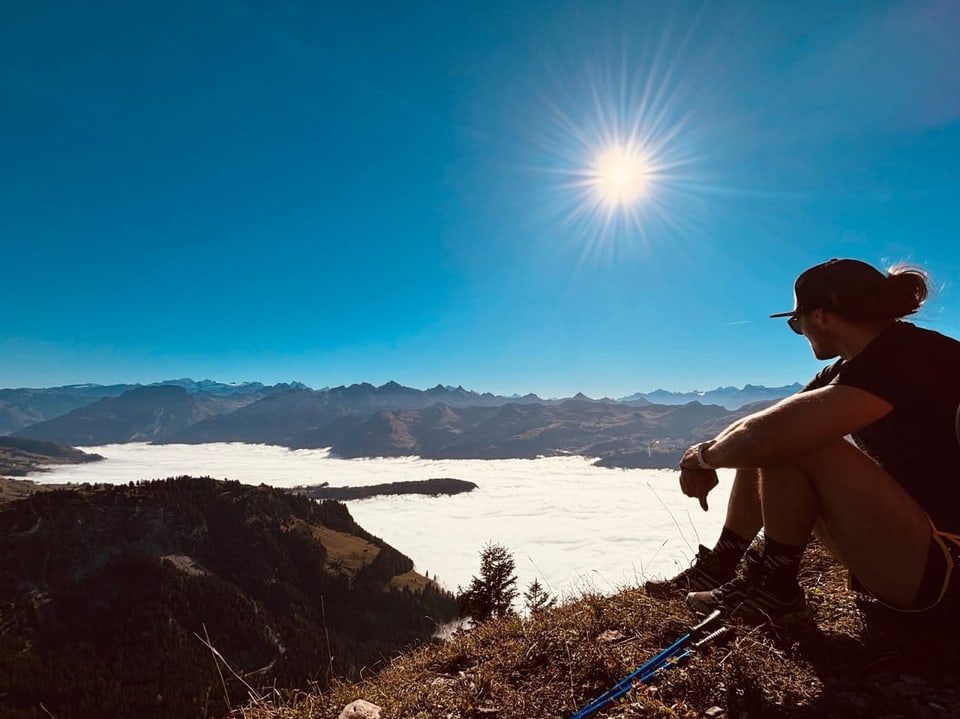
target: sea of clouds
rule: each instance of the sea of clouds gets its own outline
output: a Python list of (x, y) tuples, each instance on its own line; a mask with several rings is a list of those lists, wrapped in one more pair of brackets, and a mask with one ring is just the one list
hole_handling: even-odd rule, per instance
[(328, 483), (332, 486), (357, 486), (446, 477), (476, 482), (477, 490), (454, 496), (387, 496), (346, 502), (352, 515), (362, 527), (412, 558), (420, 572), (427, 572), (450, 590), (466, 586), (479, 569), (479, 552), (487, 542), (497, 542), (513, 552), (521, 591), (535, 578), (561, 598), (592, 590), (606, 594), (641, 583), (646, 577), (670, 575), (689, 564), (700, 542), (712, 546), (720, 531), (733, 472), (720, 471), (721, 485), (710, 494), (710, 512), (703, 513), (697, 502), (681, 495), (676, 470), (607, 469), (593, 466), (591, 458), (557, 457), (528, 460), (426, 460), (414, 457), (396, 458), (346, 459), (331, 457), (327, 450), (292, 450), (277, 446), (224, 443), (196, 445), (153, 445), (137, 443), (83, 448), (105, 456), (105, 462), (57, 467), (37, 478), (45, 482), (123, 483), (189, 474), (280, 487)]

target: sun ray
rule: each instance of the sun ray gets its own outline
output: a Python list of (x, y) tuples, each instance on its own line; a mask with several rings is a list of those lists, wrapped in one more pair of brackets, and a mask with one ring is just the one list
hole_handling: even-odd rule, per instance
[[(700, 104), (706, 93), (700, 73), (690, 72), (679, 53), (671, 51), (669, 37), (662, 35), (653, 42), (639, 43), (643, 57), (633, 57), (623, 42), (611, 63), (596, 53), (576, 71), (573, 64), (549, 71), (557, 90), (545, 99), (547, 121), (535, 139), (545, 152), (540, 169), (553, 179), (546, 190), (553, 194), (543, 205), (543, 212), (555, 212), (567, 230), (564, 236), (583, 244), (582, 262), (592, 255), (611, 257), (634, 248), (649, 248), (655, 242), (692, 234), (705, 217), (703, 209), (712, 193), (703, 190), (713, 184), (703, 162), (703, 117), (708, 114)], [(688, 28), (678, 45), (687, 49), (692, 31)]]

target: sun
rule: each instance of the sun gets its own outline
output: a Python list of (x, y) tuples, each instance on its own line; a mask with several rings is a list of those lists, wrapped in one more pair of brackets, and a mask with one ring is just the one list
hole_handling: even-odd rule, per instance
[(646, 194), (651, 180), (652, 170), (649, 160), (638, 149), (626, 144), (617, 144), (608, 147), (599, 152), (590, 169), (589, 178), (599, 200), (611, 207), (631, 205), (642, 199)]
[(540, 215), (556, 227), (556, 237), (562, 237), (586, 261), (591, 255), (609, 261), (652, 249), (656, 245), (689, 238), (704, 231), (702, 219), (713, 194), (729, 190), (718, 185), (708, 160), (712, 130), (702, 119), (711, 117), (713, 90), (700, 84), (707, 75), (698, 71), (700, 60), (684, 55), (685, 42), (665, 32), (633, 46), (612, 39), (603, 49), (591, 45), (589, 55), (571, 57), (553, 69), (541, 93), (541, 106), (531, 127), (536, 156), (531, 165), (542, 173), (538, 198)]

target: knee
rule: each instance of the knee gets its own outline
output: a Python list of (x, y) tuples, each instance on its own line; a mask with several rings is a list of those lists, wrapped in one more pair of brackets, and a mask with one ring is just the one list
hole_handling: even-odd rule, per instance
[(874, 461), (861, 451), (856, 445), (844, 437), (805, 451), (783, 461), (759, 468), (760, 476), (780, 474), (787, 472), (794, 472), (798, 470), (809, 477), (821, 475), (823, 468), (844, 464), (852, 459), (859, 461), (866, 460), (874, 464)]

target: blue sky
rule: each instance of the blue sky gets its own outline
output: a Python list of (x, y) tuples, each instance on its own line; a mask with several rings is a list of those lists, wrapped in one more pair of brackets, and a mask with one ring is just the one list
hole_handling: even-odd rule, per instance
[[(767, 314), (791, 308), (793, 279), (805, 267), (838, 255), (885, 266), (902, 260), (926, 266), (939, 288), (918, 321), (945, 334), (960, 335), (960, 44), (960, 4), (951, 1), (859, 3), (673, 2), (225, 2), (5, 3), (0, 31), (0, 276), (4, 277), (0, 346), (0, 387), (155, 381), (171, 377), (304, 382), (315, 387), (394, 380), (421, 389), (441, 383), (506, 394), (619, 396), (661, 387), (676, 390), (803, 381), (819, 369), (805, 342)], [(599, 157), (613, 146), (642, 151), (643, 192), (623, 205), (598, 196)]]

